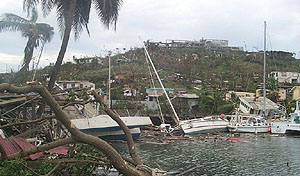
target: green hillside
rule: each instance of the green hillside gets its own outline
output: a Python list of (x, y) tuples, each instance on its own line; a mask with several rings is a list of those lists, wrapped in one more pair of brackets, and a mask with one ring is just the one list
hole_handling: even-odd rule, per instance
[[(185, 88), (188, 93), (195, 93), (201, 96), (199, 100), (200, 106), (196, 111), (201, 111), (207, 114), (231, 111), (233, 107), (233, 102), (229, 105), (224, 102), (224, 95), (227, 90), (244, 91), (254, 92), (263, 82), (263, 52), (223, 51), (209, 51), (201, 49), (181, 48), (153, 48), (148, 50), (165, 86), (169, 88)], [(130, 89), (134, 89), (138, 91), (137, 96), (131, 99), (138, 100), (144, 100), (145, 96), (145, 88), (150, 87), (150, 73), (143, 49), (137, 48), (122, 54), (116, 55), (112, 57), (112, 70), (111, 68), (112, 80), (116, 76), (122, 76), (122, 79), (116, 79), (112, 84), (112, 99), (124, 99), (122, 92), (125, 88)], [(87, 80), (96, 84), (96, 88), (100, 88), (107, 91), (108, 65), (108, 58), (100, 58), (101, 63), (74, 64), (70, 62), (63, 64), (61, 72), (59, 76), (59, 80)], [(285, 55), (280, 52), (267, 52), (267, 73), (274, 71), (282, 71), (299, 72), (299, 61), (290, 55)], [(45, 83), (44, 80), (45, 76), (51, 72), (51, 66), (48, 66), (37, 72), (37, 80)], [(31, 80), (32, 72), (30, 71), (24, 75), (25, 79), (20, 77), (17, 84), (24, 84), (26, 80)], [(12, 76), (12, 74), (1, 74), (1, 82), (7, 82)], [(267, 88), (274, 87), (274, 80), (272, 85), (268, 83)], [(155, 81), (156, 87), (160, 87), (157, 80)]]

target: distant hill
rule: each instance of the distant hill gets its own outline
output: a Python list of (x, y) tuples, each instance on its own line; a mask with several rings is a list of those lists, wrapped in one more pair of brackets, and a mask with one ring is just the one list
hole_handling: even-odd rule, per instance
[[(263, 82), (263, 52), (224, 51), (209, 51), (197, 48), (151, 48), (149, 52), (157, 69), (167, 87), (176, 88), (185, 88), (190, 89), (196, 86), (208, 89), (222, 89), (241, 91), (249, 91), (254, 92), (257, 87)], [(119, 75), (125, 75), (128, 80), (119, 81), (117, 87), (123, 87), (125, 83), (129, 87), (137, 88), (150, 87), (148, 66), (147, 66), (143, 49), (137, 48), (112, 57), (112, 77)], [(97, 87), (105, 89), (108, 76), (108, 59), (96, 57), (102, 62), (81, 64), (77, 64), (69, 62), (63, 65), (59, 78), (65, 80), (88, 80), (95, 83)], [(267, 73), (274, 71), (287, 71), (298, 72), (300, 64), (299, 60), (295, 59), (292, 55), (285, 52), (271, 51), (267, 52)], [(50, 74), (51, 68), (49, 65), (43, 69), (38, 71), (37, 79), (41, 81), (46, 74)], [(12, 74), (0, 74), (1, 78), (0, 82), (7, 82), (12, 76)], [(25, 74), (26, 78), (18, 80), (19, 85), (26, 80), (30, 80), (32, 74), (30, 71)]]

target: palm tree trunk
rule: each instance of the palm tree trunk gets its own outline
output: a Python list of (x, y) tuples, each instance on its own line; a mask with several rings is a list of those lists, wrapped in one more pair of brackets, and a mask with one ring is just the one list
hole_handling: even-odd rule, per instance
[(24, 50), (24, 63), (22, 67), (16, 74), (12, 80), (11, 79), (10, 83), (14, 83), (19, 76), (25, 71), (28, 70), (30, 62), (31, 62), (34, 50), (34, 47), (35, 39), (29, 38), (29, 39), (26, 46)]
[(73, 22), (74, 18), (74, 14), (76, 6), (77, 0), (72, 0), (71, 4), (70, 5), (69, 11), (66, 18), (65, 19), (65, 27), (64, 34), (61, 46), (57, 60), (51, 74), (50, 79), (48, 86), (48, 89), (51, 90), (54, 86), (56, 80), (59, 73), (62, 62), (64, 58), (65, 53), (68, 45), (69, 40)]

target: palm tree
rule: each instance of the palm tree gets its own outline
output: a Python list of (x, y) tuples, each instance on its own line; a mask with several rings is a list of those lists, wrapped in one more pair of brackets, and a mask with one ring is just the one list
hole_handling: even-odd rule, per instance
[(34, 49), (40, 46), (40, 44), (44, 45), (46, 42), (50, 42), (54, 34), (54, 28), (49, 25), (50, 24), (42, 23), (37, 23), (37, 19), (38, 17), (37, 13), (35, 9), (32, 9), (31, 13), (30, 18), (29, 20), (23, 18), (17, 15), (11, 13), (7, 13), (3, 14), (0, 23), (0, 32), (9, 31), (20, 31), (23, 37), (26, 37), (28, 40), (26, 46), (24, 50), (24, 57), (22, 65), (22, 67), (16, 75), (12, 82), (23, 72), (29, 68), (29, 65), (32, 59)]
[(67, 0), (24, 0), (23, 7), (25, 11), (30, 12), (30, 9), (35, 8), (37, 4), (41, 2), (44, 15), (47, 15), (54, 8), (56, 8), (57, 18), (58, 23), (63, 36), (60, 50), (54, 67), (51, 74), (50, 79), (48, 86), (49, 90), (53, 88), (59, 72), (68, 44), (70, 36), (71, 30), (73, 29), (75, 35), (75, 39), (78, 39), (81, 32), (85, 27), (89, 35), (88, 25), (90, 14), (91, 6), (94, 5), (99, 18), (102, 23), (108, 28), (112, 25), (116, 28), (116, 22), (118, 17), (118, 13), (123, 0)]

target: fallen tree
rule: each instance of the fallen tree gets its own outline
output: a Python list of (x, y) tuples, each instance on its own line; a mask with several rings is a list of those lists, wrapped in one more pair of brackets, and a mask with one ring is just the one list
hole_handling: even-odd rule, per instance
[(133, 159), (132, 165), (125, 161), (121, 155), (111, 146), (105, 141), (97, 137), (85, 134), (78, 129), (74, 125), (62, 109), (61, 107), (55, 100), (50, 93), (44, 86), (40, 85), (30, 85), (23, 87), (17, 87), (11, 84), (3, 83), (5, 84), (0, 84), (0, 92), (7, 91), (11, 93), (24, 94), (32, 92), (36, 92), (41, 96), (43, 101), (51, 108), (55, 115), (51, 117), (56, 119), (67, 129), (70, 134), (70, 137), (51, 142), (37, 147), (8, 156), (1, 152), (3, 159), (13, 159), (19, 157), (29, 156), (31, 154), (48, 150), (58, 146), (69, 144), (80, 143), (87, 144), (94, 147), (102, 152), (107, 158), (110, 163), (121, 173), (125, 175), (135, 176), (136, 175), (149, 175), (151, 174), (144, 171), (138, 170), (135, 166), (140, 166), (142, 163), (137, 154), (133, 142), (132, 137), (129, 130), (119, 117), (110, 110), (96, 92), (92, 92), (96, 98), (102, 105), (107, 113), (121, 126), (125, 133), (131, 155)]

